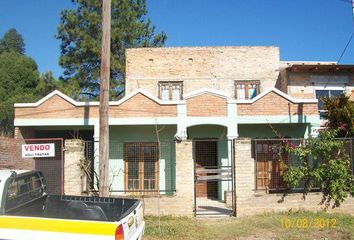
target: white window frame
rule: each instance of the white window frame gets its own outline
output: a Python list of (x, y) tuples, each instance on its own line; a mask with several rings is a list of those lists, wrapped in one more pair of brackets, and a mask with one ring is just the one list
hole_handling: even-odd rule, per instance
[[(183, 81), (169, 81), (171, 82), (165, 81), (160, 81), (158, 84), (159, 98), (164, 101), (178, 101), (183, 99)], [(166, 89), (167, 87), (168, 91), (168, 99), (165, 98), (167, 97), (163, 94), (162, 90), (163, 88)], [(179, 99), (176, 99), (175, 96), (176, 87), (178, 87), (179, 91)]]
[[(238, 100), (250, 100), (260, 94), (260, 80), (235, 80), (234, 83), (235, 95), (235, 99)], [(250, 93), (250, 89), (248, 86), (250, 85), (255, 85), (255, 87), (256, 95), (252, 98), (250, 98), (249, 93)], [(244, 90), (240, 97), (240, 95), (238, 92), (239, 89), (240, 89)], [(243, 88), (239, 88), (239, 87), (243, 86)]]

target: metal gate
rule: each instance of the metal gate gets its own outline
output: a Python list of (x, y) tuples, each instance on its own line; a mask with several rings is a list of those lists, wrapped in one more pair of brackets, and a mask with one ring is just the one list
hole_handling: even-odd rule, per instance
[(229, 140), (222, 140), (205, 139), (201, 140), (193, 140), (194, 166), (194, 210), (196, 216), (206, 216), (210, 217), (227, 216), (233, 216), (234, 214), (234, 168), (234, 160), (233, 142)]
[(26, 144), (41, 144), (50, 143), (54, 144), (54, 149), (55, 153), (53, 157), (41, 157), (33, 158), (35, 165), (35, 169), (42, 172), (46, 181), (47, 186), (49, 193), (54, 194), (64, 194), (64, 162), (63, 141), (62, 137), (57, 139), (26, 139)]
[[(51, 194), (63, 194), (64, 190), (64, 149), (63, 144), (64, 140), (61, 138), (52, 138), (30, 139), (20, 139), (6, 138), (6, 140), (1, 138), (0, 149), (0, 153), (2, 156), (0, 163), (0, 169), (14, 169), (33, 170), (33, 169), (41, 171), (45, 177), (48, 190)], [(32, 149), (34, 152), (45, 146), (49, 146), (52, 152), (48, 155), (45, 153), (33, 155), (27, 153), (26, 151), (30, 151)]]

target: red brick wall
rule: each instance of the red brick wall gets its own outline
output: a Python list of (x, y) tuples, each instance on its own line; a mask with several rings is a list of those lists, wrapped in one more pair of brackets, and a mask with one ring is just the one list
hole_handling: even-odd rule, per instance
[(257, 101), (251, 104), (237, 104), (237, 111), (239, 116), (250, 115), (272, 116), (273, 115), (313, 115), (318, 114), (317, 107), (317, 103), (308, 103), (296, 104), (291, 102), (279, 95), (273, 92), (271, 92), (265, 96)]
[(23, 139), (16, 139), (10, 138), (0, 137), (0, 169), (24, 169), (29, 170), (34, 169), (36, 163), (32, 160), (34, 159), (26, 158), (28, 159), (23, 159), (21, 153), (21, 145), (25, 143)]
[(193, 97), (187, 100), (187, 116), (209, 117), (212, 116), (218, 117), (223, 116), (227, 116), (227, 100), (221, 97), (216, 96), (209, 94), (204, 94), (194, 97)]

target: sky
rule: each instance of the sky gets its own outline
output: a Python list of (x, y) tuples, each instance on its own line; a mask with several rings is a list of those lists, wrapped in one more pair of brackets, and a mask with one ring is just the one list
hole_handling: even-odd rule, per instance
[[(342, 52), (354, 30), (353, 14), (350, 0), (147, 0), (148, 10), (148, 16), (156, 27), (156, 32), (164, 31), (169, 36), (165, 46), (278, 46), (280, 50), (281, 61), (338, 61)], [(57, 62), (60, 55), (60, 41), (55, 38), (57, 27), (60, 21), (60, 12), (64, 9), (74, 7), (70, 0), (0, 0), (0, 38), (9, 28), (15, 28), (23, 36), (26, 46), (26, 54), (34, 58), (38, 65), (40, 72), (52, 71), (57, 78), (62, 74), (63, 70)], [(354, 38), (341, 59), (340, 64), (354, 64)]]

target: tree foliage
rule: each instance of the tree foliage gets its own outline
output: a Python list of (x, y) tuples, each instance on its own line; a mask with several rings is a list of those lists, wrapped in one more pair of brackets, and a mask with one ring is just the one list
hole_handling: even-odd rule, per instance
[(59, 81), (60, 80), (55, 79), (52, 72), (50, 71), (43, 73), (39, 78), (38, 84), (36, 88), (36, 90), (37, 94), (41, 96), (45, 96), (55, 90), (60, 89), (60, 91), (62, 87)]
[[(64, 79), (71, 85), (71, 89), (77, 93), (72, 97), (77, 97), (83, 94), (89, 95), (94, 97), (98, 95), (99, 89), (101, 39), (102, 29), (101, 23), (102, 15), (102, 1), (84, 0), (71, 0), (75, 5), (75, 9), (68, 9), (61, 12), (61, 22), (58, 27), (57, 38), (61, 40), (61, 50), (60, 65), (65, 69), (64, 74)], [(146, 0), (112, 0), (111, 33), (111, 88), (113, 97), (118, 97), (124, 88), (125, 58), (125, 49), (132, 47), (147, 47), (162, 46), (166, 39), (166, 34), (162, 32), (155, 35), (155, 27), (151, 24), (151, 20), (147, 18)]]
[(14, 52), (20, 54), (24, 54), (25, 52), (25, 44), (21, 34), (18, 33), (17, 30), (12, 28), (13, 29), (10, 29), (5, 33), (3, 37), (0, 41), (0, 54), (4, 52)]
[(33, 102), (46, 95), (50, 92), (57, 88), (63, 89), (62, 84), (54, 78), (51, 72), (45, 73), (40, 77), (39, 74), (37, 64), (32, 58), (25, 55), (25, 44), (21, 35), (14, 29), (9, 29), (0, 40), (0, 122), (0, 135), (11, 135), (13, 132), (14, 108), (14, 103), (19, 102)]
[(1, 129), (0, 134), (11, 134), (13, 130), (13, 104), (16, 102), (25, 102), (32, 101), (38, 98), (36, 95), (36, 88), (38, 83), (39, 75), (35, 61), (31, 58), (13, 51), (0, 54), (0, 125)]
[(297, 146), (289, 144), (287, 145), (286, 150), (298, 158), (300, 164), (296, 166), (285, 166), (286, 170), (282, 178), (289, 188), (296, 188), (303, 184), (303, 196), (306, 197), (307, 193), (315, 187), (319, 187), (323, 195), (322, 203), (324, 203), (326, 207), (330, 206), (333, 200), (332, 207), (337, 207), (350, 195), (354, 196), (354, 179), (351, 167), (351, 160), (344, 148), (345, 141), (336, 139), (337, 131), (323, 130), (320, 133), (318, 138), (312, 138), (306, 139), (304, 143)]
[(338, 137), (350, 137), (354, 136), (354, 102), (350, 101), (349, 97), (348, 97), (343, 94), (336, 97), (330, 97), (332, 98), (326, 97), (322, 98), (324, 105), (324, 110), (327, 110), (324, 117), (327, 121), (325, 126), (333, 130), (337, 130)]

